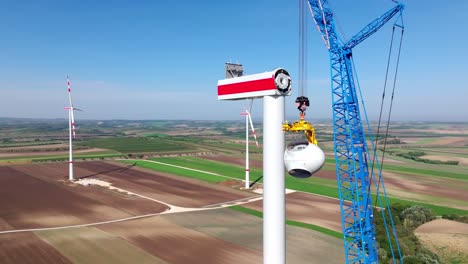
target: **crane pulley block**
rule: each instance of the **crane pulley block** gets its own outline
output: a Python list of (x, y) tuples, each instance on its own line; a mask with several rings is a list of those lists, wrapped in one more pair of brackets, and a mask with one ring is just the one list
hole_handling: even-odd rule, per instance
[(310, 106), (310, 103), (308, 98), (304, 96), (299, 96), (298, 98), (297, 96), (295, 103), (297, 108), (300, 112), (301, 119), (303, 119), (304, 118), (306, 109)]

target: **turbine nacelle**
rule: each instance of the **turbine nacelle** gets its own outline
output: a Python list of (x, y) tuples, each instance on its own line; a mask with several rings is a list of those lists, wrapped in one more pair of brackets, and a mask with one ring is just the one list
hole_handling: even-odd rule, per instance
[(286, 169), (291, 176), (299, 178), (308, 178), (321, 169), (324, 164), (325, 160), (325, 155), (323, 151), (318, 146), (307, 141), (296, 141), (289, 144), (286, 148), (284, 155), (284, 162)]
[(272, 71), (258, 74), (247, 75), (239, 77), (231, 78), (218, 81), (218, 100), (233, 100), (251, 98), (257, 98), (265, 96), (273, 96), (277, 95), (280, 96), (289, 95), (291, 91), (291, 79), (289, 73), (283, 69), (279, 68)]

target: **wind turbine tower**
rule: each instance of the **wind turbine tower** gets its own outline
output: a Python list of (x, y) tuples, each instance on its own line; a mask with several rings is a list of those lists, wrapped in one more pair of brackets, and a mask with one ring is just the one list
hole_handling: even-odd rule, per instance
[(73, 139), (76, 138), (76, 133), (74, 117), (74, 110), (80, 111), (82, 110), (73, 107), (71, 95), (71, 89), (70, 84), (69, 77), (67, 74), (67, 85), (68, 91), (69, 105), (68, 107), (64, 107), (64, 110), (68, 110), (69, 124), (69, 181), (74, 181), (73, 160), (73, 149), (72, 151), (73, 143)]
[(246, 128), (246, 148), (245, 152), (246, 158), (245, 165), (246, 163), (245, 174), (245, 189), (249, 189), (250, 187), (250, 177), (249, 156), (249, 123), (254, 137), (257, 148), (259, 147), (256, 135), (251, 116), (251, 111), (253, 99), (252, 101), (251, 99), (250, 110), (244, 109), (246, 110), (240, 114), (244, 116), (245, 116)]
[(284, 106), (285, 96), (290, 95), (291, 91), (291, 79), (289, 73), (283, 69), (279, 68), (272, 71), (238, 77), (230, 78), (218, 81), (218, 100), (237, 100), (257, 98), (263, 98), (263, 201), (263, 264), (284, 264), (286, 260), (285, 249), (285, 189), (284, 142), (284, 133), (282, 129), (282, 125), (284, 120)]

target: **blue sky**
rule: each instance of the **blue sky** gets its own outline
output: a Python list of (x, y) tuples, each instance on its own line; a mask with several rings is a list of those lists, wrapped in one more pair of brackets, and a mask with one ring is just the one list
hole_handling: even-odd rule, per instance
[[(74, 104), (86, 110), (77, 114), (77, 118), (96, 119), (162, 119), (241, 120), (240, 112), (247, 103), (242, 101), (230, 102), (217, 100), (216, 91), (217, 80), (224, 78), (224, 62), (229, 61), (243, 63), (247, 75), (283, 67), (291, 73), (293, 80), (297, 78), (298, 62), (298, 1), (261, 0), (215, 1), (183, 1), (46, 1), (1, 1), (0, 14), (0, 117), (66, 118), (67, 114), (61, 109), (67, 102), (65, 76), (70, 73)], [(466, 42), (468, 34), (467, 22), (468, 2), (461, 0), (448, 1), (443, 6), (439, 0), (405, 1), (404, 22), (406, 26), (392, 120), (451, 121), (468, 121), (468, 85), (464, 78), (468, 71)], [(391, 23), (354, 49), (354, 57), (370, 119), (377, 119), (391, 34)], [(328, 53), (309, 15), (308, 46), (308, 96), (311, 102), (308, 118), (331, 118)], [(356, 1), (330, 0), (340, 28), (348, 39), (369, 22), (394, 6), (391, 0)], [(293, 90), (293, 94), (287, 99), (286, 116), (296, 116), (297, 112), (293, 105), (298, 90)], [(256, 100), (253, 112), (259, 119), (262, 109), (261, 100)]]

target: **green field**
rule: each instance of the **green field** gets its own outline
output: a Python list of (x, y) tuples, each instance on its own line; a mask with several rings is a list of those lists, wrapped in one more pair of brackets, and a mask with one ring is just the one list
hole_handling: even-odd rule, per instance
[(94, 139), (82, 142), (79, 144), (86, 146), (96, 148), (108, 149), (117, 151), (123, 153), (149, 153), (168, 152), (189, 151), (194, 149), (180, 142), (176, 142), (168, 140), (164, 138), (158, 137), (115, 137), (117, 138), (112, 138)]
[[(79, 121), (78, 133), (83, 136), (74, 142), (76, 148), (100, 148), (95, 152), (75, 152), (74, 158), (91, 160), (125, 158), (121, 162), (161, 172), (200, 180), (211, 183), (217, 183), (231, 179), (244, 180), (245, 174), (244, 166), (208, 160), (193, 156), (162, 157), (149, 160), (132, 160), (131, 157), (148, 157), (168, 154), (208, 152), (243, 159), (245, 124), (240, 118), (237, 122), (212, 121), (126, 120)], [(432, 209), (437, 215), (468, 215), (468, 210), (453, 209), (467, 207), (468, 203), (463, 197), (463, 191), (468, 192), (468, 170), (464, 158), (468, 158), (468, 143), (466, 134), (468, 123), (461, 124), (400, 122), (390, 125), (390, 139), (402, 139), (388, 143), (383, 168), (384, 174), (395, 174), (389, 194), (390, 204), (419, 205)], [(65, 144), (56, 149), (53, 144), (68, 142), (68, 122), (64, 120), (7, 120), (0, 124), (0, 149), (4, 153), (0, 165), (7, 163), (63, 161), (69, 160)], [(94, 228), (78, 228), (73, 229), (33, 232), (73, 262), (98, 263), (109, 261), (116, 263), (159, 263), (158, 259), (148, 254), (120, 236)], [(261, 250), (261, 212), (238, 206), (222, 209), (161, 216), (184, 226), (220, 239), (256, 250)], [(328, 243), (325, 251), (318, 244), (328, 238), (342, 245), (342, 234), (319, 226), (286, 220), (287, 228), (291, 231), (288, 246), (303, 261), (309, 261), (313, 249), (329, 255), (335, 252), (342, 252), (342, 248), (332, 248)], [(314, 177), (302, 179), (285, 176), (286, 188), (338, 199), (337, 180)], [(328, 155), (322, 171), (335, 171), (335, 160), (330, 154), (334, 153), (333, 146), (332, 123), (328, 121), (316, 127), (320, 146)], [(258, 180), (262, 183), (262, 168), (251, 166), (251, 181)], [(429, 161), (422, 161), (407, 155), (399, 156), (396, 153), (423, 152)], [(257, 149), (251, 140), (251, 158), (261, 160), (262, 147)], [(459, 165), (429, 164), (431, 160), (449, 160), (458, 159)], [(458, 193), (452, 197), (441, 190), (430, 192), (429, 187), (438, 188), (452, 188)], [(425, 187), (424, 191), (402, 192), (407, 189), (397, 185), (405, 183), (415, 185), (414, 190)], [(461, 137), (456, 141), (446, 141), (444, 137)], [(16, 147), (22, 147), (12, 156), (7, 156)], [(380, 206), (374, 194), (372, 200), (376, 206)], [(297, 246), (301, 246), (305, 249), (298, 254)], [(22, 150), (26, 156), (16, 156)], [(261, 128), (258, 141), (262, 143)], [(293, 138), (286, 136), (288, 143)], [(40, 147), (40, 145), (52, 145), (49, 147)], [(404, 182), (394, 182), (399, 178)], [(376, 125), (371, 127), (376, 132)], [(304, 240), (298, 239), (303, 234)], [(378, 150), (381, 158), (383, 152)], [(331, 263), (324, 259), (323, 263)]]
[[(384, 164), (384, 171), (399, 172), (407, 174), (412, 174), (424, 176), (431, 176), (456, 179), (468, 181), (468, 174), (464, 173), (452, 172), (450, 171), (456, 170), (450, 166), (446, 165), (442, 165), (426, 164), (423, 166), (426, 168), (420, 168), (410, 167), (405, 165)], [(462, 168), (460, 168), (460, 171), (465, 170)]]
[[(394, 172), (413, 175), (428, 176), (466, 180), (468, 181), (468, 171), (466, 167), (460, 166), (429, 164), (422, 163), (406, 159), (402, 157), (392, 156), (392, 159), (400, 160), (406, 163), (395, 165), (397, 164), (390, 164), (384, 160), (383, 171)], [(331, 168), (335, 166), (335, 158), (326, 158), (324, 168), (326, 169), (328, 165), (333, 166)], [(373, 168), (376, 172), (377, 167)]]
[[(219, 162), (206, 160), (194, 157), (174, 157), (170, 158), (155, 158), (154, 161), (205, 171), (212, 173), (216, 173), (220, 175), (209, 174), (202, 172), (193, 171), (182, 168), (178, 168), (161, 164), (152, 163), (148, 161), (142, 160), (137, 161), (127, 160), (121, 161), (127, 164), (136, 164), (137, 166), (163, 172), (169, 173), (180, 176), (195, 178), (209, 182), (218, 182), (226, 180), (226, 177), (235, 178), (241, 180), (245, 179), (245, 175), (242, 168)], [(339, 198), (335, 180), (330, 180), (313, 177), (302, 179), (287, 176), (285, 180), (286, 188), (300, 191), (322, 195), (335, 198)], [(406, 205), (422, 205), (430, 208), (435, 211), (438, 215), (449, 214), (454, 213), (462, 215), (468, 214), (468, 211), (459, 209), (441, 206), (420, 202), (406, 200), (393, 197), (389, 197), (390, 203), (398, 203)], [(255, 171), (251, 178), (252, 181), (261, 175), (259, 171)], [(376, 198), (374, 194), (373, 198), (374, 202)], [(220, 172), (228, 173), (227, 175)]]
[[(242, 179), (240, 176), (245, 175), (245, 169), (244, 167), (213, 161), (208, 160), (195, 157), (162, 157), (160, 158), (153, 158), (149, 160), (152, 160), (167, 163), (180, 166), (189, 167), (195, 169), (207, 171), (220, 174), (225, 176)], [(259, 177), (261, 174), (261, 169), (251, 169), (250, 173), (253, 178)]]
[[(9, 157), (0, 157), (0, 163), (22, 163), (37, 162), (60, 161), (64, 161), (69, 159), (68, 152), (67, 154), (53, 155), (54, 154), (48, 155), (27, 156)], [(96, 159), (113, 158), (123, 158), (124, 156), (123, 154), (112, 151), (98, 151), (96, 152), (92, 152), (80, 154), (74, 154), (73, 158), (76, 160)]]
[(226, 178), (219, 176), (190, 170), (169, 166), (153, 163), (145, 161), (125, 160), (121, 160), (122, 163), (129, 164), (134, 164), (139, 167), (150, 169), (156, 171), (168, 173), (180, 176), (198, 179), (208, 182), (215, 183), (220, 182), (226, 180)]
[(31, 146), (51, 145), (54, 144), (60, 144), (65, 143), (62, 141), (52, 140), (49, 140), (45, 141), (32, 141), (20, 142), (4, 143), (0, 143), (0, 148), (18, 147)]
[[(326, 228), (311, 224), (289, 220), (286, 220), (286, 224), (288, 225), (300, 227), (320, 232), (321, 233), (334, 237), (341, 239), (343, 238), (343, 235), (340, 233)], [(259, 211), (244, 207), (240, 206), (231, 206), (230, 209), (242, 212), (259, 217), (259, 218), (263, 218), (263, 213)]]
[[(100, 152), (102, 153), (96, 152), (98, 153), (82, 154), (74, 154), (73, 157), (74, 160), (80, 159), (83, 160), (89, 159), (114, 158), (119, 158), (123, 157), (123, 155), (118, 153)], [(57, 155), (53, 156), (37, 157), (33, 157), (29, 159), (33, 162), (58, 161), (67, 160), (69, 159), (68, 154), (66, 155)]]

